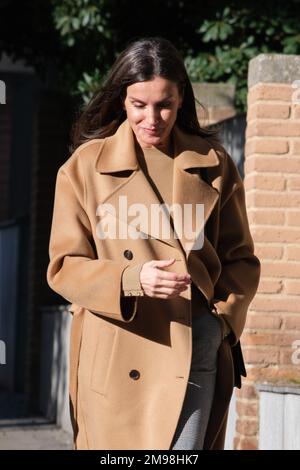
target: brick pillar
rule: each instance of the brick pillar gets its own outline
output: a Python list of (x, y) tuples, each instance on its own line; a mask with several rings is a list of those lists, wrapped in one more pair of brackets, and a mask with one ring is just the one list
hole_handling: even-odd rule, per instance
[(262, 273), (258, 292), (250, 307), (245, 330), (241, 340), (248, 374), (243, 387), (237, 394), (237, 418), (235, 445), (236, 449), (258, 449), (259, 425), (259, 398), (256, 386), (260, 383), (283, 384), (300, 383), (299, 359), (300, 353), (300, 192), (300, 57), (291, 55), (266, 55), (262, 54), (249, 62), (248, 87), (249, 85), (246, 141), (245, 180), (246, 196), (249, 220), (255, 244), (255, 251), (262, 264)]

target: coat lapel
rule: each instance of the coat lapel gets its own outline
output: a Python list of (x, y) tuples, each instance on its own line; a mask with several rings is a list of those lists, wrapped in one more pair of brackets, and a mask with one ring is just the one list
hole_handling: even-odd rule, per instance
[[(159, 207), (160, 202), (146, 176), (140, 167), (136, 156), (134, 136), (128, 121), (125, 120), (114, 135), (106, 139), (103, 146), (100, 150), (96, 163), (96, 171), (102, 174), (109, 175), (121, 172), (129, 172), (128, 176), (122, 179), (121, 183), (115, 187), (111, 193), (105, 195), (100, 204), (110, 204), (106, 208), (109, 212), (111, 207), (117, 208), (117, 216), (120, 221), (130, 225), (132, 218), (128, 217), (125, 209), (137, 204), (136, 208), (143, 206), (145, 223), (140, 230), (145, 234), (145, 238), (149, 237), (156, 238), (180, 250), (190, 251), (200, 237), (204, 226), (219, 197), (218, 192), (203, 180), (199, 172), (195, 172), (196, 168), (216, 166), (220, 163), (216, 153), (205, 140), (197, 136), (185, 134), (175, 125), (173, 131), (175, 150), (173, 177), (173, 206), (182, 207), (181, 215), (185, 215), (184, 204), (189, 204), (189, 208), (186, 214), (189, 219), (196, 222), (197, 204), (204, 204), (204, 218), (199, 226), (190, 227), (186, 230), (182, 230), (182, 223), (183, 219), (176, 210), (171, 213), (174, 230), (170, 225), (168, 212), (163, 215), (165, 227), (168, 227), (169, 237), (163, 237), (155, 230), (155, 226), (150, 219), (152, 208)], [(125, 203), (120, 206), (120, 199)], [(194, 234), (191, 239), (191, 228)]]
[(180, 240), (186, 252), (203, 247), (201, 241), (204, 236), (204, 227), (219, 197), (218, 191), (203, 180), (201, 174), (201, 168), (213, 167), (219, 165), (219, 159), (214, 149), (205, 140), (198, 136), (185, 134), (175, 125), (174, 131), (175, 153), (176, 157), (174, 162), (173, 185), (173, 204), (177, 204), (181, 207), (188, 203), (187, 214), (187, 219), (184, 224), (184, 230), (182, 230), (182, 221), (174, 217), (174, 227), (181, 232)]

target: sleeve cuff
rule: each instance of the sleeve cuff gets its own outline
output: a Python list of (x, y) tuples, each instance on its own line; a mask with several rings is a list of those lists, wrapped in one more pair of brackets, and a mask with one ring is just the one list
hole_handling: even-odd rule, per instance
[(122, 282), (121, 295), (125, 297), (136, 296), (144, 296), (144, 292), (141, 285), (140, 280), (140, 272), (144, 263), (140, 263), (140, 264), (132, 266), (127, 266), (124, 270), (122, 274)]

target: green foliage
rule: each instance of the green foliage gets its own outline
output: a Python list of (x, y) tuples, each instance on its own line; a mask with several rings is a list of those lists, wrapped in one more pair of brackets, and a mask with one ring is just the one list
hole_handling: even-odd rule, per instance
[(216, 12), (216, 21), (205, 20), (201, 26), (198, 30), (198, 32), (203, 33), (203, 41), (206, 42), (215, 41), (219, 39), (223, 41), (227, 39), (228, 37), (233, 35), (234, 31), (233, 25), (237, 19), (230, 17), (230, 8), (226, 7), (222, 12)]
[(300, 48), (300, 36), (297, 16), (291, 14), (291, 6), (294, 6), (292, 1), (283, 8), (275, 2), (272, 5), (268, 4), (255, 8), (255, 3), (248, 7), (227, 6), (221, 11), (216, 11), (213, 19), (205, 19), (197, 30), (200, 36), (203, 45), (207, 44), (209, 50), (194, 54), (190, 52), (185, 59), (187, 69), (192, 81), (209, 82), (230, 82), (235, 84), (236, 90), (236, 108), (243, 112), (246, 108), (247, 86), (247, 74), (249, 60), (261, 53), (274, 53), (299, 54)]
[[(261, 53), (274, 53), (297, 54), (300, 50), (300, 36), (296, 12), (297, 0), (288, 0), (283, 9), (281, 2), (266, 0), (263, 5), (261, 1), (225, 2), (219, 1), (219, 7), (211, 6), (209, 2), (201, 2), (201, 7), (191, 0), (181, 1), (178, 11), (182, 24), (193, 25), (195, 37), (199, 36), (199, 41), (195, 41), (185, 29), (180, 40), (187, 70), (192, 81), (211, 82), (228, 82), (236, 84), (236, 108), (244, 113), (246, 106), (248, 61)], [(101, 81), (123, 44), (114, 40), (120, 33), (120, 22), (116, 21), (116, 10), (120, 20), (128, 8), (128, 2), (109, 0), (67, 0), (63, 1), (53, 0), (55, 25), (58, 30), (65, 45), (74, 50), (76, 58), (76, 49), (80, 46), (91, 59), (82, 61), (81, 77), (75, 86), (77, 94), (81, 94), (85, 103), (88, 101), (93, 91)], [(167, 2), (160, 10), (164, 9), (166, 16), (171, 13), (171, 3)], [(139, 16), (138, 4), (131, 1), (132, 9)], [(164, 36), (168, 38), (168, 31), (164, 25)], [(163, 20), (157, 12), (157, 23)], [(112, 50), (112, 55), (108, 55), (106, 50)], [(90, 44), (88, 52), (86, 45)], [(81, 71), (79, 65), (77, 72)], [(126, 32), (122, 31), (126, 38)], [(158, 3), (154, 0), (153, 5)]]
[(113, 37), (114, 30), (111, 24), (109, 7), (111, 2), (107, 0), (52, 0), (53, 10), (52, 14), (55, 28), (57, 29), (60, 35), (63, 48), (67, 57), (66, 63), (63, 67), (63, 86), (71, 95), (78, 96), (86, 103), (90, 100), (94, 92), (102, 82), (109, 66), (113, 62), (115, 55), (115, 51)]
[(89, 1), (91, 0), (65, 0), (62, 2), (58, 0), (54, 0), (53, 4), (55, 6), (53, 14), (55, 26), (60, 32), (63, 42), (69, 46), (74, 46), (75, 42), (82, 39), (82, 35), (85, 36), (92, 32), (99, 32), (99, 38), (102, 36), (109, 39), (111, 36), (111, 32), (108, 28), (108, 22), (109, 14), (105, 12), (105, 0)]
[(189, 75), (193, 81), (234, 83), (236, 88), (236, 105), (241, 111), (245, 110), (246, 104), (248, 63), (250, 59), (261, 53), (300, 54), (300, 37), (299, 22), (300, 0), (263, 0), (217, 0), (152, 0), (148, 3), (137, 0), (27, 0), (20, 2), (13, 0), (0, 1), (0, 55), (6, 51), (14, 60), (22, 59), (29, 65), (33, 66), (44, 82), (49, 82), (54, 75), (56, 81), (55, 85), (63, 92), (72, 94), (87, 102), (97, 86), (102, 83), (117, 55), (130, 41), (147, 36), (162, 36), (170, 40), (180, 51), (185, 60)]
[(95, 69), (92, 74), (89, 74), (85, 72), (83, 72), (83, 76), (81, 80), (79, 80), (78, 84), (77, 89), (74, 94), (77, 94), (81, 96), (85, 104), (88, 104), (94, 93), (104, 80), (104, 76), (100, 73), (99, 69)]

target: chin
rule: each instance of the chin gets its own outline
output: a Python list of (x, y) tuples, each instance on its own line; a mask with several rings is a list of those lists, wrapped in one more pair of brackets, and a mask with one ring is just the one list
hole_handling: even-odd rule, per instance
[(155, 147), (160, 145), (161, 143), (160, 139), (155, 139), (157, 140), (153, 140), (151, 141), (145, 142), (145, 144), (153, 146), (155, 146)]
[(142, 141), (144, 144), (153, 145), (159, 145), (161, 142), (161, 138), (159, 137), (149, 137), (147, 138), (143, 138)]

